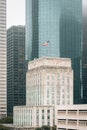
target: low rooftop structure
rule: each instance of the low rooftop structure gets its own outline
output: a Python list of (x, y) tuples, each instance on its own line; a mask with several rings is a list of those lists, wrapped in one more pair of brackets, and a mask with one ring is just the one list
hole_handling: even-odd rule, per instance
[(85, 105), (72, 105), (58, 106), (57, 109), (57, 130), (87, 130), (87, 104)]

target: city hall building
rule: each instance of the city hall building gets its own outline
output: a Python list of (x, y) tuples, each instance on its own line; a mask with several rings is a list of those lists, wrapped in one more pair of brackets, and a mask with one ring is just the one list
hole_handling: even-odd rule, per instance
[(54, 58), (45, 57), (38, 59), (34, 59), (33, 61), (29, 62), (28, 66), (28, 70), (26, 74), (26, 106), (18, 106), (14, 107), (13, 113), (14, 122), (14, 126), (16, 126), (21, 127), (19, 126), (26, 127), (33, 127), (31, 128), (41, 127), (44, 125), (52, 126), (57, 124), (57, 118), (56, 120), (57, 114), (57, 105), (72, 105), (73, 103), (73, 71), (71, 65), (71, 60), (67, 58)]

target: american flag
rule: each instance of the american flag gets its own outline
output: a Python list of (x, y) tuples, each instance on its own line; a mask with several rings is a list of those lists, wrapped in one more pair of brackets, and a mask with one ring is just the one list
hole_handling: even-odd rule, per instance
[(48, 41), (44, 43), (43, 42), (42, 46), (48, 46), (49, 45), (49, 41)]

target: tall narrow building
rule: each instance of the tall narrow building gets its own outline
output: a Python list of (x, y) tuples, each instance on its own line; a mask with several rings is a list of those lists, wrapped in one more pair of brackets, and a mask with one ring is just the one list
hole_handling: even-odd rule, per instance
[(4, 117), (6, 117), (7, 113), (7, 100), (6, 102), (7, 96), (7, 56), (6, 58), (7, 53), (6, 46), (7, 48), (6, 41), (6, 0), (0, 0), (0, 119)]
[(8, 115), (12, 115), (13, 111), (13, 106), (24, 105), (26, 103), (25, 96), (26, 96), (25, 91), (25, 73), (26, 75), (25, 70), (25, 27), (23, 26), (14, 26), (10, 27), (7, 31), (7, 60), (8, 58), (7, 65), (7, 76), (8, 74), (7, 81), (7, 113)]
[(72, 60), (72, 66), (74, 70), (74, 103), (81, 103), (81, 93), (82, 73), (82, 58), (81, 60), (82, 54), (82, 44), (81, 46), (82, 40), (82, 0), (26, 0), (26, 49), (26, 60), (28, 60), (30, 61), (35, 58), (46, 56), (54, 57), (58, 57), (71, 58)]
[(83, 0), (83, 51), (82, 60), (83, 58), (82, 63), (82, 68), (83, 66), (82, 71), (83, 85), (83, 103), (86, 104), (87, 104), (87, 5), (85, 0)]

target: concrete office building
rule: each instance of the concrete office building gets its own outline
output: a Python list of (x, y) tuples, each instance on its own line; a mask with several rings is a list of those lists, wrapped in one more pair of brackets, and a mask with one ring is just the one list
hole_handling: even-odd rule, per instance
[(46, 56), (54, 57), (58, 57), (71, 58), (72, 60), (72, 65), (74, 72), (74, 103), (81, 103), (81, 94), (82, 74), (82, 58), (81, 60), (82, 54), (82, 44), (81, 46), (82, 40), (82, 0), (26, 0), (26, 49), (26, 60), (30, 61), (34, 59), (35, 58)]
[[(26, 76), (26, 106), (18, 106), (14, 107), (14, 123), (15, 127), (16, 125), (20, 127), (21, 126), (23, 126), (25, 128), (34, 127), (34, 128), (38, 127), (42, 127), (43, 125), (47, 125), (51, 126), (56, 125), (57, 121), (56, 119), (57, 113), (57, 105), (72, 105), (73, 103), (73, 71), (71, 67), (71, 60), (68, 58), (61, 58), (43, 57), (45, 58), (36, 59), (28, 63), (28, 70)], [(49, 116), (47, 120), (47, 113), (48, 109), (50, 111), (49, 114), (50, 118)], [(39, 110), (38, 117), (36, 115), (37, 109)], [(42, 114), (42, 110), (44, 110), (44, 111)], [(43, 118), (43, 114), (44, 112), (44, 116)], [(29, 117), (28, 115), (29, 113)], [(49, 122), (48, 120), (49, 118)], [(39, 119), (39, 123), (38, 121)]]
[(87, 130), (87, 105), (69, 105), (65, 106), (58, 106), (57, 109), (57, 130)]
[(7, 81), (7, 111), (8, 115), (12, 115), (13, 111), (13, 106), (21, 105), (25, 105), (26, 103), (26, 88), (25, 83), (26, 79), (25, 64), (25, 26), (14, 26), (10, 27), (7, 31), (7, 61), (8, 59), (7, 64), (7, 76), (8, 74)]
[(6, 47), (7, 49), (6, 40), (6, 0), (0, 0), (0, 119), (4, 117), (6, 117), (7, 113), (7, 51)]

